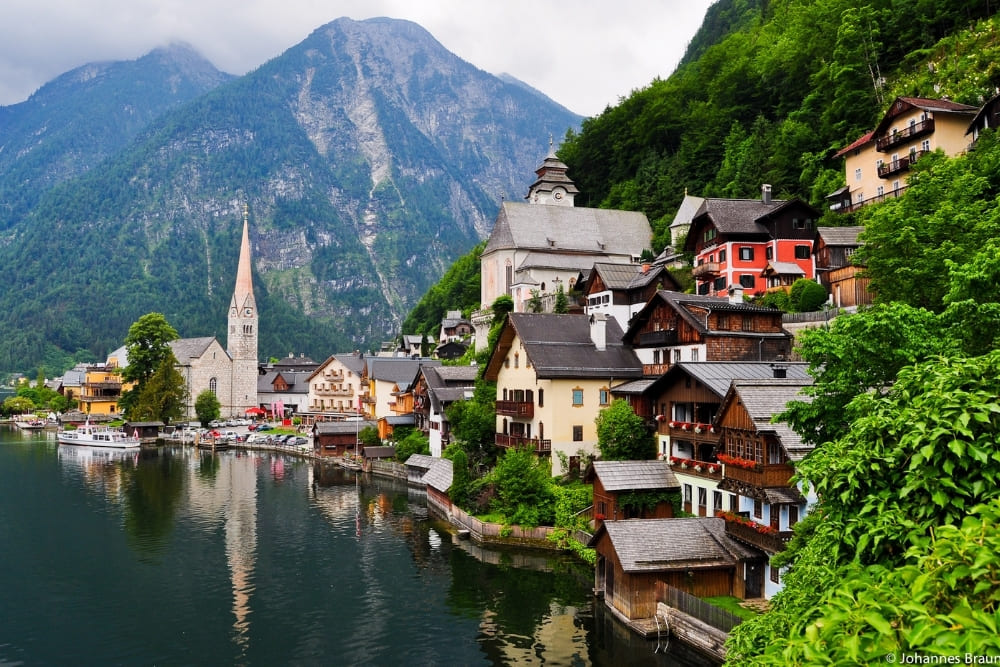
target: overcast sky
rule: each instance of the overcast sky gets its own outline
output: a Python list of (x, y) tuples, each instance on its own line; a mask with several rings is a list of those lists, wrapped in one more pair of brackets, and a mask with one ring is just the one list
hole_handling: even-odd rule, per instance
[(0, 105), (17, 104), (56, 76), (85, 63), (106, 60), (131, 60), (172, 41), (187, 41), (219, 69), (240, 76), (305, 39), (314, 29), (342, 16), (358, 19), (382, 16), (412, 20), (425, 28), (448, 49), (473, 65), (493, 74), (509, 73), (534, 87), (572, 111), (587, 116), (596, 115), (632, 91), (647, 85), (656, 77), (667, 78), (678, 63), (713, 0), (574, 0), (570, 2), (544, 2), (521, 0), (217, 0), (0, 0)]

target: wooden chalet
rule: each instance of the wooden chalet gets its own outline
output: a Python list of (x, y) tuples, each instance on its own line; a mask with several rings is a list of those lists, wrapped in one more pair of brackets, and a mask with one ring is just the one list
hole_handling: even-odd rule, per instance
[(316, 421), (312, 427), (314, 455), (321, 457), (355, 455), (359, 454), (359, 446), (358, 435), (361, 429), (375, 425), (369, 421)]
[(637, 518), (646, 519), (669, 518), (674, 516), (673, 504), (667, 499), (660, 500), (653, 508), (636, 508), (622, 502), (624, 494), (631, 494), (639, 492), (679, 492), (680, 486), (673, 474), (668, 463), (664, 461), (595, 461), (588, 467), (583, 480), (593, 485), (593, 519), (598, 522)]
[(425, 488), (428, 496), (428, 502), (433, 506), (446, 514), (450, 512), (451, 502), (448, 493), (453, 480), (453, 468), (451, 460), (419, 454), (412, 454), (405, 463), (407, 470), (407, 481), (409, 485)]
[(588, 545), (596, 549), (595, 589), (608, 605), (630, 621), (655, 616), (657, 584), (661, 582), (699, 597), (730, 595), (742, 598), (759, 596), (759, 592), (747, 587), (744, 577), (745, 571), (759, 569), (764, 558), (763, 554), (732, 539), (726, 533), (723, 519), (713, 518), (686, 518), (682, 519), (637, 519), (602, 522)]
[(787, 359), (791, 352), (793, 335), (782, 327), (782, 313), (778, 309), (755, 306), (736, 299), (701, 296), (661, 290), (633, 317), (622, 342), (634, 349), (643, 361), (643, 375), (659, 375), (667, 371), (672, 363), (683, 361), (773, 361)]
[(818, 280), (832, 297), (833, 304), (838, 307), (850, 307), (873, 304), (873, 293), (869, 291), (870, 279), (863, 275), (863, 267), (854, 265), (852, 259), (855, 252), (861, 245), (859, 236), (865, 229), (859, 226), (847, 226), (843, 227), (822, 227), (818, 229), (815, 254)]

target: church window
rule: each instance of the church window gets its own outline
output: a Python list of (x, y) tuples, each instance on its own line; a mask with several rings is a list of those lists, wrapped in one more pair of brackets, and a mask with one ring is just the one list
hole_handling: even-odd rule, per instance
[(210, 379), (209, 384), (209, 389), (214, 395), (217, 391), (217, 381), (214, 377)]

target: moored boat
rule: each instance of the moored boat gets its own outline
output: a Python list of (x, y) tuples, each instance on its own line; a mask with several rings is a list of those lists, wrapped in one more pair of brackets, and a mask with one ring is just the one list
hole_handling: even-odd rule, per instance
[(15, 417), (14, 424), (19, 428), (25, 430), (38, 430), (43, 429), (46, 423), (44, 419), (39, 418), (35, 415), (22, 415)]
[(137, 434), (133, 436), (129, 436), (122, 431), (105, 426), (92, 425), (88, 422), (73, 430), (63, 430), (58, 433), (57, 439), (60, 444), (79, 445), (94, 447), (104, 447), (122, 449), (141, 447), (141, 441)]

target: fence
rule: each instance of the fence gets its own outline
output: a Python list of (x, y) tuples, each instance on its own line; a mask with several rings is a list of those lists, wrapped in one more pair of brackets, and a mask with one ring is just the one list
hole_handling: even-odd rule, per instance
[(738, 616), (678, 589), (660, 582), (657, 586), (657, 598), (673, 608), (697, 619), (713, 627), (728, 633), (743, 620)]
[(370, 465), (370, 472), (374, 474), (403, 479), (407, 479), (407, 469), (405, 465), (391, 460), (371, 460)]

